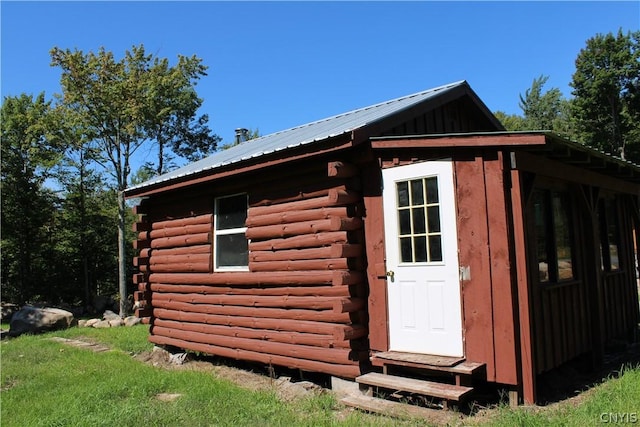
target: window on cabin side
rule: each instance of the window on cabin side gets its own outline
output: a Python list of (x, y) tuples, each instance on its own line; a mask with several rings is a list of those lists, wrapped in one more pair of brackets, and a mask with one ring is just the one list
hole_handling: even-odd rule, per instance
[(534, 224), (536, 243), (536, 254), (538, 265), (539, 279), (541, 283), (566, 281), (574, 278), (573, 263), (574, 242), (570, 218), (570, 200), (568, 192), (544, 189), (535, 189), (533, 196), (533, 204)]
[(611, 198), (607, 198), (600, 201), (598, 211), (600, 227), (600, 241), (602, 268), (605, 271), (616, 271), (620, 269), (619, 250), (619, 242), (620, 234), (617, 209), (616, 200)]
[(215, 271), (248, 270), (248, 242), (245, 236), (246, 228), (245, 223), (247, 216), (247, 194), (239, 194), (237, 195), (221, 197), (215, 199), (215, 210), (214, 233), (215, 238), (214, 249)]

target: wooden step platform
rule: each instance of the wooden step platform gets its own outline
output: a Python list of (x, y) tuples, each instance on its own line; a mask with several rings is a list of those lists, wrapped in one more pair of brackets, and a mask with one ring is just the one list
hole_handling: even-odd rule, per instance
[(440, 398), (446, 401), (459, 401), (465, 396), (473, 391), (473, 388), (464, 386), (428, 381), (371, 372), (356, 378), (356, 382), (366, 385), (380, 387), (396, 391), (402, 391)]
[(485, 370), (485, 364), (481, 363), (467, 361), (463, 358), (458, 358), (443, 356), (409, 353), (389, 351), (376, 353), (370, 359), (373, 365), (381, 367), (394, 366), (398, 366), (422, 369), (429, 371), (447, 372), (452, 374), (459, 375), (476, 376)]

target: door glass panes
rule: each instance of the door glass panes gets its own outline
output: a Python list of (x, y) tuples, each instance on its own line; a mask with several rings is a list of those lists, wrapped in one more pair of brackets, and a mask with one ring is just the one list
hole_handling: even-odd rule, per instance
[(440, 217), (440, 208), (437, 177), (429, 177), (396, 182), (399, 239), (401, 262), (408, 263), (434, 262), (443, 260), (442, 241)]

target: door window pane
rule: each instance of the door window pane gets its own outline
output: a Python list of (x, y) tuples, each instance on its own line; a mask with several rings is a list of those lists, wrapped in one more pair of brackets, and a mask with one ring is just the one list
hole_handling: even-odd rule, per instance
[(414, 238), (414, 262), (427, 262), (427, 241), (426, 236), (418, 236)]
[(423, 182), (422, 180), (412, 180), (411, 183), (411, 189), (412, 203), (415, 205), (420, 205), (424, 203), (424, 199)]
[(412, 254), (412, 239), (409, 237), (402, 237), (400, 238), (401, 260), (403, 262), (411, 262), (413, 261)]
[(425, 178), (427, 190), (427, 203), (439, 203), (439, 199), (438, 186), (437, 177)]
[(409, 196), (408, 183), (406, 182), (398, 182), (396, 188), (397, 188), (398, 206), (401, 207), (405, 207), (409, 205)]
[(424, 214), (425, 209), (423, 206), (418, 208), (413, 208), (413, 234), (425, 234), (427, 230), (425, 220), (425, 212)]
[(429, 237), (429, 255), (431, 261), (441, 261), (443, 260), (441, 240), (441, 235), (434, 235)]
[(397, 198), (397, 210), (400, 253), (402, 263), (443, 261), (441, 227), (439, 209), (438, 182), (436, 177), (427, 177), (413, 180), (396, 182)]

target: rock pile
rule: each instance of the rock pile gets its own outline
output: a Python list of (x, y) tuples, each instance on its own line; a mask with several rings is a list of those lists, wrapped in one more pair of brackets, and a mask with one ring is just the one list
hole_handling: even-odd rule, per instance
[(124, 326), (133, 326), (141, 322), (141, 319), (134, 316), (130, 316), (123, 319), (117, 314), (109, 310), (105, 311), (102, 318), (98, 318), (86, 320), (76, 320), (72, 312), (58, 308), (48, 307), (41, 307), (25, 306), (11, 315), (10, 328), (8, 332), (2, 331), (1, 338), (7, 336), (16, 337), (26, 333), (35, 334), (50, 331), (69, 328), (73, 326), (102, 328), (106, 328)]
[(106, 310), (103, 315), (102, 319), (98, 318), (94, 318), (86, 320), (78, 320), (78, 327), (107, 328), (125, 326), (133, 326), (139, 323), (141, 323), (141, 319), (135, 316), (128, 316), (123, 319), (117, 314), (109, 310)]

